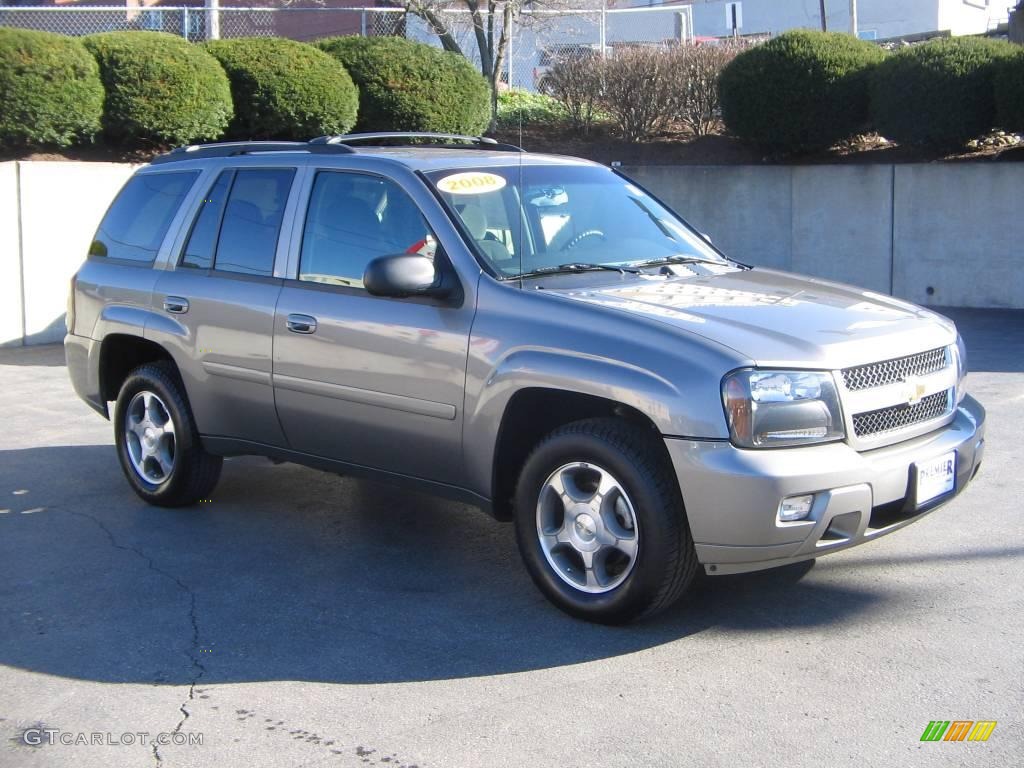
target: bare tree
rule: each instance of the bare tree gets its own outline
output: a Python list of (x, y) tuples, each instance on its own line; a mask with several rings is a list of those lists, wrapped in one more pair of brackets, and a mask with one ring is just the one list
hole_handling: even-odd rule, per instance
[(531, 26), (535, 27), (554, 22), (558, 17), (553, 14), (538, 14), (533, 12), (561, 9), (570, 10), (577, 6), (575, 0), (395, 0), (396, 5), (423, 20), (437, 37), (445, 50), (459, 54), (474, 62), (474, 57), (464, 50), (457, 31), (460, 23), (468, 18), (481, 72), (491, 86), (492, 94), (492, 130), (497, 117), (497, 98), (514, 25), (521, 27)]
[(584, 135), (589, 134), (603, 93), (603, 75), (602, 62), (595, 52), (568, 54), (559, 58), (541, 80), (539, 90), (558, 101), (564, 108), (569, 116), (574, 128)]
[(468, 14), (479, 59), (481, 73), (491, 86), (492, 128), (497, 114), (497, 96), (501, 73), (508, 47), (513, 22), (520, 17), (524, 8), (534, 3), (530, 0), (418, 0), (400, 0), (405, 11), (422, 19), (437, 36), (444, 50), (462, 55), (469, 59), (456, 37), (453, 21), (461, 14), (449, 13), (454, 10), (464, 11)]
[(673, 58), (667, 50), (657, 48), (636, 47), (619, 50), (601, 65), (604, 85), (601, 98), (603, 108), (613, 116), (626, 140), (635, 141), (648, 137), (667, 127), (676, 110), (677, 96), (672, 68)]
[(719, 76), (727, 64), (742, 50), (742, 46), (733, 44), (687, 46), (682, 46), (668, 54), (671, 58), (670, 69), (673, 81), (674, 107), (678, 120), (688, 127), (696, 137), (711, 134), (718, 126), (721, 112), (718, 85)]

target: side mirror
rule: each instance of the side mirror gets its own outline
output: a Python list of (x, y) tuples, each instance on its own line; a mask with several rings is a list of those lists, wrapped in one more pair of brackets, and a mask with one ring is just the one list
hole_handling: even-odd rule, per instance
[(417, 296), (445, 297), (449, 292), (449, 288), (444, 285), (432, 259), (421, 255), (409, 254), (399, 254), (379, 257), (373, 260), (368, 264), (363, 276), (363, 286), (371, 295), (398, 298)]

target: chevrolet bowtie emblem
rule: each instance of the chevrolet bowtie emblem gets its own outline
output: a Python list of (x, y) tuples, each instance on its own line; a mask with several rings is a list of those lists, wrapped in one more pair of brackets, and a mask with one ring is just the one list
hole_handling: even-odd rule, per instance
[(919, 381), (916, 377), (909, 377), (904, 380), (906, 398), (908, 405), (913, 405), (919, 402), (925, 394), (926, 388), (924, 384)]

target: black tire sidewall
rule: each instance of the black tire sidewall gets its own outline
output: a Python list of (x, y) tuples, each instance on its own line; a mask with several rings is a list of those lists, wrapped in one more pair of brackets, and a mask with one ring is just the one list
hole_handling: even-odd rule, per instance
[[(681, 504), (674, 510), (673, 499), (666, 499), (658, 489), (659, 485), (630, 453), (597, 437), (583, 433), (558, 434), (544, 442), (527, 460), (519, 480), (515, 502), (515, 524), (518, 547), (528, 571), (540, 590), (558, 607), (576, 617), (603, 623), (623, 623), (640, 615), (651, 605), (664, 581), (666, 570), (674, 567), (673, 552), (677, 551), (666, 538), (671, 533), (665, 530), (666, 515), (681, 514)], [(637, 561), (625, 582), (610, 592), (594, 594), (575, 589), (564, 581), (547, 561), (536, 531), (536, 507), (541, 487), (553, 471), (562, 465), (574, 462), (593, 463), (612, 473), (621, 484), (632, 502), (639, 532)]]
[[(121, 388), (115, 406), (114, 415), (116, 448), (123, 472), (136, 493), (149, 502), (159, 504), (177, 498), (188, 481), (189, 452), (195, 449), (193, 438), (194, 432), (191, 415), (185, 403), (184, 396), (170, 373), (160, 367), (148, 365), (139, 368), (130, 373)], [(152, 484), (145, 480), (136, 472), (128, 452), (125, 430), (125, 415), (132, 398), (141, 391), (150, 391), (157, 395), (166, 407), (174, 426), (175, 436), (175, 450), (174, 465), (170, 476), (161, 484)]]

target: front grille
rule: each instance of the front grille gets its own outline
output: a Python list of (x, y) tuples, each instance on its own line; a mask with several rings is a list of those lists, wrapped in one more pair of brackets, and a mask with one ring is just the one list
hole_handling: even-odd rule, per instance
[(948, 412), (950, 401), (950, 391), (946, 390), (922, 398), (918, 403), (911, 405), (904, 404), (853, 415), (854, 431), (857, 437), (868, 437), (897, 430), (942, 417)]
[(855, 391), (883, 386), (905, 380), (909, 376), (922, 376), (942, 370), (947, 364), (946, 349), (940, 348), (913, 355), (865, 365), (844, 369), (842, 374), (846, 388), (850, 391)]

